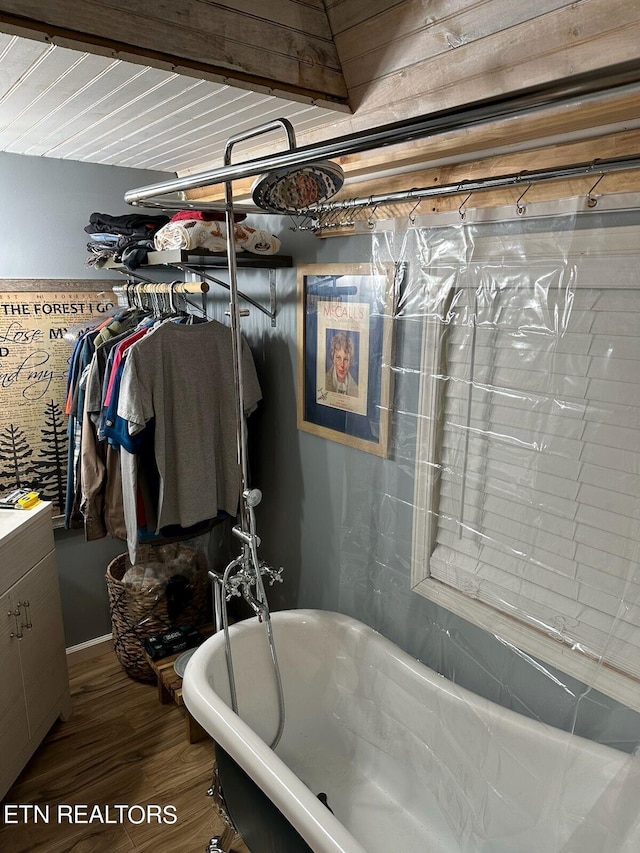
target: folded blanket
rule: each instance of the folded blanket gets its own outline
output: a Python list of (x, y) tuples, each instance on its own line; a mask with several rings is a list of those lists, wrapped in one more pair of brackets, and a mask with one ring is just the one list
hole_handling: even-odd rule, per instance
[(91, 243), (99, 243), (108, 246), (116, 246), (121, 235), (108, 233), (95, 233), (91, 232)]
[(135, 270), (146, 262), (149, 251), (154, 249), (153, 239), (147, 237), (141, 238), (136, 236), (116, 235), (110, 235), (112, 240), (91, 240), (86, 244), (90, 254), (86, 260), (86, 265), (101, 268), (111, 259), (116, 263), (123, 263), (128, 270)]
[[(172, 249), (191, 250), (202, 248), (214, 252), (224, 252), (226, 248), (226, 225), (221, 222), (208, 222), (196, 220), (181, 220), (165, 224), (154, 236), (155, 248), (160, 251)], [(280, 249), (280, 240), (269, 232), (236, 223), (234, 231), (237, 249), (261, 255), (275, 254)]]
[(170, 220), (167, 215), (128, 214), (118, 216), (97, 212), (90, 214), (89, 223), (84, 229), (86, 233), (107, 233), (132, 236), (147, 236), (151, 235)]

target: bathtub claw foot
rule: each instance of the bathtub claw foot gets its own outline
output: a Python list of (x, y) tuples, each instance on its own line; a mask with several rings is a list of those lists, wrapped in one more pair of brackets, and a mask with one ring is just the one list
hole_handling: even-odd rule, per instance
[(227, 827), (221, 835), (217, 835), (211, 838), (205, 850), (205, 853), (232, 853), (232, 845), (236, 837), (236, 833)]
[(213, 836), (210, 840), (205, 850), (205, 853), (228, 853), (230, 852), (221, 846), (221, 836)]
[(222, 790), (219, 777), (217, 766), (215, 766), (213, 772), (211, 786), (206, 790), (206, 795), (212, 798), (217, 812), (219, 816), (223, 821), (227, 829), (231, 829), (235, 831), (235, 828), (229, 814)]

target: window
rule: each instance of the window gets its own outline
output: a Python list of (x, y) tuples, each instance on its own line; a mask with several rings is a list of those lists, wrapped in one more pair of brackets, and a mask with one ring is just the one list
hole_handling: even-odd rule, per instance
[[(449, 265), (441, 280), (449, 280), (446, 309), (427, 318), (423, 344), (413, 543), (413, 589), (465, 618), (640, 711), (640, 295), (638, 229), (616, 228), (574, 232), (568, 254), (554, 258), (555, 237), (527, 236), (509, 245), (487, 238), (477, 242), (470, 260), (461, 262), (453, 279)], [(431, 280), (438, 281), (437, 271), (429, 270)]]

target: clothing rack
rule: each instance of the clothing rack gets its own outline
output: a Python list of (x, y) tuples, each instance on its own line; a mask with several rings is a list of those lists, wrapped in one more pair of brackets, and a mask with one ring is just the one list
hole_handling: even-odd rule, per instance
[(169, 282), (156, 282), (146, 279), (140, 279), (139, 281), (126, 285), (115, 285), (112, 289), (116, 295), (127, 295), (128, 288), (135, 287), (138, 292), (148, 294), (188, 294), (206, 293), (210, 290), (207, 281), (191, 282), (183, 282), (179, 281)]
[(197, 281), (185, 282), (181, 281), (163, 282), (155, 282), (137, 273), (118, 270), (120, 272), (127, 275), (128, 283), (123, 285), (115, 285), (112, 289), (119, 302), (126, 298), (127, 304), (131, 304), (132, 299), (139, 295), (152, 297), (152, 299), (167, 295), (170, 309), (175, 311), (176, 307), (174, 297), (177, 295), (184, 296), (187, 303), (192, 305), (186, 297), (187, 294), (202, 294), (202, 312), (205, 318), (207, 316), (206, 303), (206, 293), (210, 290), (207, 281)]
[[(276, 327), (276, 272), (274, 268), (269, 268), (269, 289), (270, 305), (268, 309), (246, 294), (238, 290), (238, 296), (244, 301), (248, 303), (263, 313), (270, 318), (272, 326)], [(189, 264), (178, 262), (173, 262), (172, 266), (195, 275), (201, 276), (202, 278), (212, 282), (230, 292), (231, 286), (227, 283)]]
[[(204, 254), (195, 255), (194, 262), (188, 261), (188, 252), (159, 251), (150, 254), (150, 267), (170, 267), (199, 277), (201, 281), (156, 282), (135, 271), (124, 270), (118, 265), (106, 265), (129, 279), (139, 292), (145, 294), (171, 294), (202, 293), (202, 310), (206, 315), (206, 300), (205, 295), (210, 289), (208, 281), (230, 292), (230, 284), (204, 271), (203, 267), (210, 265), (219, 268), (223, 267), (222, 259), (215, 256), (210, 257)], [(292, 267), (292, 257), (275, 255), (266, 257), (258, 256), (251, 258), (242, 257), (240, 260), (242, 268), (269, 269), (269, 307), (264, 306), (243, 291), (238, 291), (238, 297), (269, 317), (272, 327), (276, 326), (277, 297), (276, 292), (276, 269), (282, 267)], [(127, 296), (126, 286), (117, 286), (112, 289), (116, 295)], [(187, 256), (184, 260), (180, 259), (183, 255)]]

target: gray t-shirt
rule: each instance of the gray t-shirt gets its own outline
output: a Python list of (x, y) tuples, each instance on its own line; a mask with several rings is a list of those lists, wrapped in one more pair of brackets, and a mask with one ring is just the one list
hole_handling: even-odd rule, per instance
[[(191, 325), (166, 322), (133, 345), (127, 353), (118, 402), (118, 415), (127, 420), (130, 434), (138, 433), (150, 419), (155, 418), (155, 457), (160, 477), (160, 490), (157, 516), (159, 528), (173, 523), (186, 527), (216, 516), (221, 509), (233, 516), (237, 515), (241, 483), (241, 474), (237, 456), (236, 406), (231, 329), (216, 321)], [(243, 339), (242, 362), (245, 413), (252, 411), (262, 396), (250, 350)], [(135, 488), (135, 484), (123, 482), (123, 488)]]

